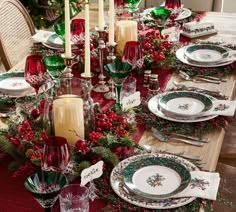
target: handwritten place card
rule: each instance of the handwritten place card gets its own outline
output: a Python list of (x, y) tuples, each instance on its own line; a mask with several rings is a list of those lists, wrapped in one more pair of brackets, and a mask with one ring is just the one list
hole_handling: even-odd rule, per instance
[(104, 161), (100, 161), (98, 162), (94, 165), (93, 165), (88, 168), (83, 170), (81, 174), (81, 186), (85, 186), (86, 184), (94, 179), (98, 178), (103, 174), (103, 170), (102, 170)]
[(141, 102), (140, 97), (140, 92), (138, 91), (131, 95), (123, 98), (122, 101), (122, 106), (124, 111), (125, 111), (133, 107), (140, 105)]

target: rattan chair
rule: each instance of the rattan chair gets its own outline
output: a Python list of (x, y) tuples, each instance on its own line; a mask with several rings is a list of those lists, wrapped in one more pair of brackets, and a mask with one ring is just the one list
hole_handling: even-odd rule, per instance
[(26, 9), (19, 0), (0, 0), (0, 56), (2, 60), (4, 66), (6, 70), (8, 70), (20, 61), (30, 53), (30, 49), (33, 44), (33, 40), (32, 40), (31, 36), (35, 34), (35, 29), (32, 21)]

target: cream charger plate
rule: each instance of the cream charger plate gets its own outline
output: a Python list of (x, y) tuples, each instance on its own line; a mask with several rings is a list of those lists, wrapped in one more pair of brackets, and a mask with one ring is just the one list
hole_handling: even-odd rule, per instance
[[(186, 168), (188, 172), (199, 170), (194, 164), (187, 160), (174, 155), (158, 153), (153, 153), (151, 154), (142, 154), (133, 156), (126, 159), (122, 161), (116, 166), (114, 168), (111, 173), (110, 179), (110, 183), (112, 188), (117, 195), (126, 201), (134, 205), (145, 208), (154, 209), (167, 209), (176, 208), (187, 204), (195, 200), (195, 197), (174, 198), (160, 199), (152, 199), (140, 196), (131, 191), (127, 192), (126, 186), (124, 186), (123, 177), (123, 173), (126, 168), (131, 164), (137, 161), (147, 160), (151, 158), (160, 158), (163, 160), (176, 162), (178, 164), (182, 164)], [(173, 177), (173, 170), (168, 170), (172, 176)]]
[[(190, 60), (189, 60), (185, 54), (185, 51), (187, 47), (182, 47), (176, 51), (176, 55), (177, 59), (181, 61), (182, 63), (193, 66), (198, 67), (219, 67), (231, 64), (234, 61), (229, 61), (225, 60), (227, 61), (222, 60), (222, 62), (216, 63), (201, 63)], [(230, 49), (227, 50), (231, 51)]]
[[(170, 121), (186, 123), (193, 123), (197, 122), (206, 121), (214, 118), (218, 116), (216, 115), (198, 116), (193, 116), (195, 117), (189, 116), (190, 117), (182, 116), (176, 116), (172, 114), (164, 113), (161, 109), (159, 105), (159, 100), (160, 96), (158, 95), (157, 95), (153, 97), (148, 101), (148, 107), (151, 112), (155, 115), (159, 117)], [(206, 95), (213, 100), (216, 98)]]
[(159, 99), (159, 105), (164, 113), (167, 112), (171, 115), (172, 114), (180, 116), (193, 117), (197, 117), (195, 116), (201, 115), (201, 113), (209, 111), (212, 108), (213, 104), (211, 99), (207, 96), (203, 94), (195, 92), (185, 91), (175, 91), (173, 92), (167, 92), (161, 95)]

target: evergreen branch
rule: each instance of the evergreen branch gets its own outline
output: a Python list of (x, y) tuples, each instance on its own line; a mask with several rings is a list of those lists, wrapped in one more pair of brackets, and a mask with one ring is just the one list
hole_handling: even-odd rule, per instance
[(98, 147), (93, 147), (92, 149), (93, 153), (94, 153), (98, 156), (102, 158), (107, 162), (112, 164), (114, 166), (118, 164), (119, 163), (119, 159), (118, 159), (117, 155), (115, 155), (110, 149), (100, 146), (96, 146)]

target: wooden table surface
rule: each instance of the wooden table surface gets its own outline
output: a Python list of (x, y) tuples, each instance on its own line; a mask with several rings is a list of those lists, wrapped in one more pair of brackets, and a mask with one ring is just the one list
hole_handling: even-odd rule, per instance
[[(216, 167), (225, 133), (224, 129), (210, 133), (205, 136), (210, 139), (209, 143), (204, 145), (204, 147), (196, 147), (184, 144), (176, 143), (162, 143), (152, 137), (151, 133), (146, 131), (139, 142), (141, 145), (145, 144), (152, 145), (156, 147), (160, 150), (167, 150), (174, 153), (184, 152), (189, 155), (200, 156), (203, 162), (203, 168), (210, 171), (214, 171)], [(215, 42), (224, 42), (234, 44), (236, 44), (236, 14), (228, 14), (213, 12), (207, 12), (205, 18), (204, 16), (203, 21), (210, 21), (214, 23), (215, 27), (218, 31), (216, 35), (205, 37), (197, 38), (200, 40)], [(233, 99), (235, 95), (235, 87), (236, 73), (227, 76), (227, 83), (223, 82), (219, 85), (208, 83), (200, 83), (196, 84), (191, 82), (182, 81), (175, 73), (168, 83), (168, 88), (173, 87), (172, 81), (175, 81), (183, 83), (187, 85), (193, 85), (212, 90), (215, 90), (219, 89), (222, 93), (229, 97), (229, 99)], [(98, 16), (97, 15), (97, 11), (93, 9), (90, 14), (91, 27), (97, 25)], [(11, 69), (10, 71), (20, 70), (24, 69), (25, 57), (21, 62)], [(4, 126), (4, 120), (1, 119), (0, 126)], [(79, 17), (83, 17), (83, 12), (79, 14)]]

